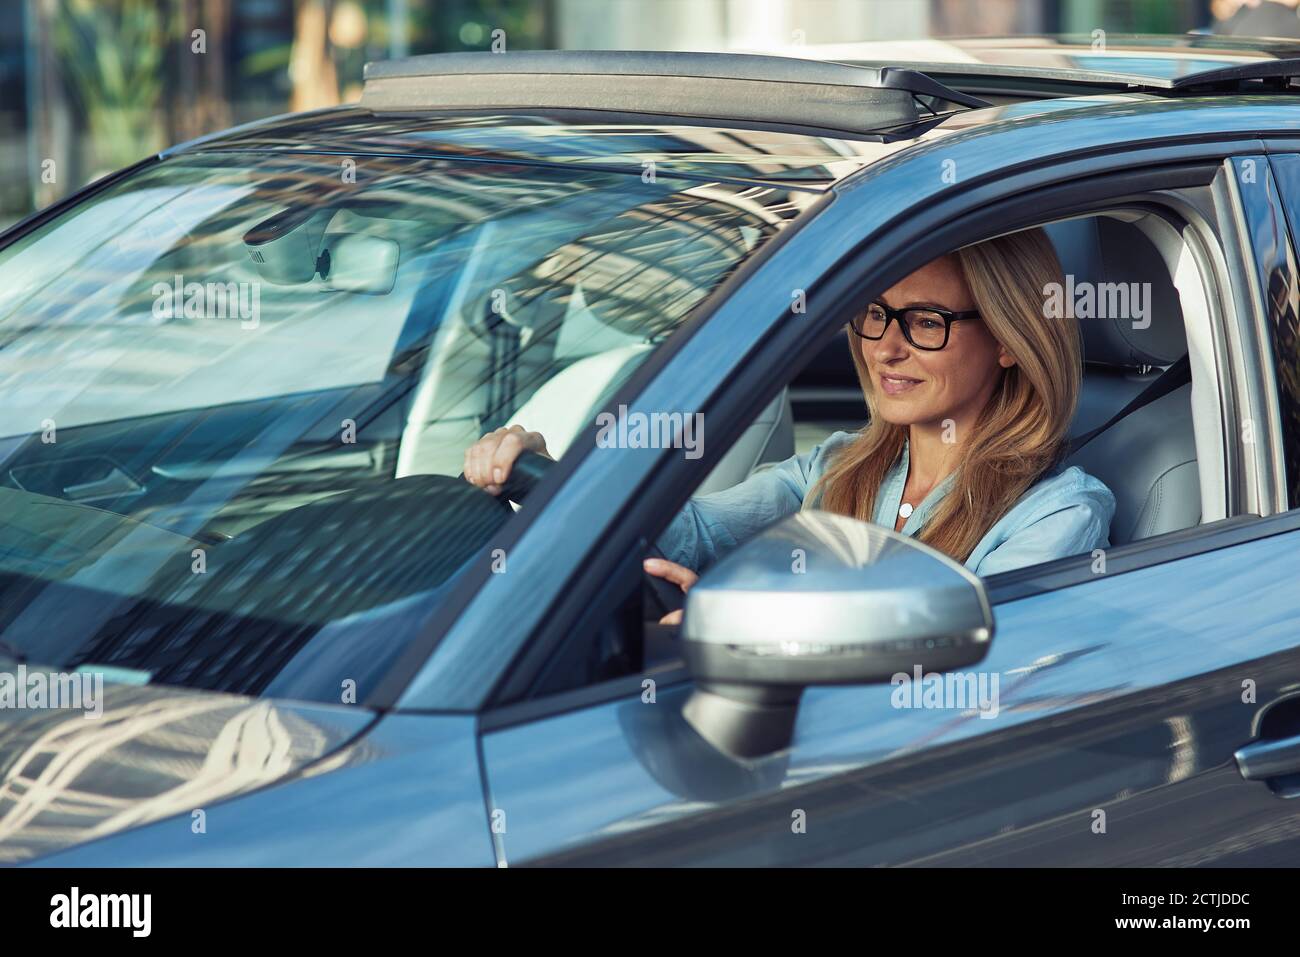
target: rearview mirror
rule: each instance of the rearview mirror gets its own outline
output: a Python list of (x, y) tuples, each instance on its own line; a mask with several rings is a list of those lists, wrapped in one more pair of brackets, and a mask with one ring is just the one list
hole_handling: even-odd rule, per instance
[(683, 653), (698, 686), (684, 714), (699, 733), (726, 752), (746, 756), (766, 753), (788, 745), (801, 692), (806, 685), (885, 683), (898, 673), (951, 671), (980, 661), (987, 653), (995, 625), (982, 580), (949, 557), (892, 529), (821, 511), (803, 511), (769, 528), (711, 567), (687, 595), (682, 634)]
[(397, 242), (387, 238), (357, 233), (327, 233), (321, 255), (322, 276), (330, 289), (375, 295), (386, 295), (394, 288), (400, 257), (400, 248)]

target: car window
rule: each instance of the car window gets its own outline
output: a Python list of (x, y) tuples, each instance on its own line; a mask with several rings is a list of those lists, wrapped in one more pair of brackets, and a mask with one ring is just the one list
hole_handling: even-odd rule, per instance
[[(1081, 370), (1075, 414), (1066, 431), (1067, 442), (1104, 429), (1045, 469), (1036, 482), (1052, 481), (1068, 467), (1087, 474), (1071, 480), (1089, 485), (1088, 498), (1048, 491), (1041, 513), (1050, 523), (1038, 526), (1002, 524), (1011, 533), (1029, 530), (991, 562), (992, 569), (970, 568), (984, 577), (998, 576), (1069, 558), (1097, 559), (1114, 548), (1195, 526), (1202, 519), (1202, 500), (1190, 381), (1168, 390), (1157, 400), (1130, 406), (1188, 351), (1187, 322), (1208, 321), (1209, 310), (1199, 275), (1176, 284), (1167, 258), (1180, 259), (1179, 235), (1171, 225), (1159, 232), (1155, 219), (1094, 214), (1047, 224), (1044, 230), (1080, 312)], [(639, 545), (634, 566), (611, 565), (601, 597), (611, 608), (604, 617), (593, 615), (561, 641), (561, 651), (547, 656), (532, 687), (516, 677), (506, 694), (541, 697), (636, 672), (648, 675), (682, 664), (677, 633), (660, 622), (669, 605), (681, 607), (673, 586), (664, 591), (631, 574), (644, 556), (659, 557), (680, 545), (677, 561), (698, 575), (766, 529), (810, 505), (811, 490), (836, 451), (845, 449), (871, 415), (850, 353), (860, 346), (847, 330), (839, 330), (755, 413), (718, 461), (708, 469), (696, 468), (693, 479), (668, 481), (673, 504), (654, 510), (654, 523), (638, 531), (655, 550)], [(1068, 502), (1080, 514), (1106, 516), (1105, 543), (1092, 527), (1051, 526), (1052, 513)], [(691, 513), (682, 521), (681, 500), (689, 497)], [(904, 475), (896, 475), (895, 491), (902, 498)], [(1009, 511), (994, 519), (985, 532), (1003, 522)], [(1007, 542), (998, 541), (984, 556)]]
[(506, 504), (456, 479), (467, 443), (526, 409), (564, 417), (571, 432), (748, 257), (801, 208), (784, 190), (531, 164), (462, 162), (398, 156), (279, 155), (248, 151), (185, 154), (144, 168), (9, 243), (0, 258), (0, 652), (64, 667), (113, 667), (122, 679), (338, 701), (341, 681), (355, 681), (363, 698), (459, 573), (513, 514)]

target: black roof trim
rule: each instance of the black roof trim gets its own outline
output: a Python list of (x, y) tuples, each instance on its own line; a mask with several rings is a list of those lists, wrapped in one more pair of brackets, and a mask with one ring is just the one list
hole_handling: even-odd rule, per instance
[[(1287, 81), (1300, 76), (1300, 57), (1287, 59), (1265, 60), (1196, 73), (1172, 81), (1171, 86), (1173, 90), (1180, 92), (1208, 89), (1237, 89), (1243, 82), (1269, 80)], [(1283, 81), (1279, 86), (1288, 85)]]

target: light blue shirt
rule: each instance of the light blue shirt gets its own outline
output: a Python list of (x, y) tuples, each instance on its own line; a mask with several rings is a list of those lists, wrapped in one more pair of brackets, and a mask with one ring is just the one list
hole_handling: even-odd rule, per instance
[[(699, 572), (775, 521), (812, 506), (805, 500), (838, 449), (857, 435), (839, 431), (804, 456), (796, 456), (758, 472), (732, 488), (691, 498), (656, 543), (667, 558)], [(978, 543), (964, 565), (982, 576), (1087, 552), (1109, 545), (1108, 532), (1115, 509), (1114, 496), (1104, 483), (1075, 466), (1050, 473), (1030, 488)], [(905, 442), (901, 458), (887, 474), (876, 499), (874, 522), (892, 529), (898, 515), (909, 467), (909, 451)], [(950, 474), (916, 506), (900, 532), (911, 537), (921, 530), (954, 481)]]

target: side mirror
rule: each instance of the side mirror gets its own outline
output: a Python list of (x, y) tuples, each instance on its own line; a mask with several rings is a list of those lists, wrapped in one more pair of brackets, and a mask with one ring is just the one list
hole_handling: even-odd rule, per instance
[(825, 512), (804, 511), (779, 522), (735, 550), (707, 572), (687, 594), (681, 639), (683, 655), (698, 685), (683, 713), (699, 734), (729, 754), (750, 758), (788, 746), (802, 689), (808, 685), (880, 683), (920, 666), (923, 671), (951, 671), (977, 662), (986, 656), (995, 626), (983, 582), (961, 564), (922, 543), (884, 527)]

